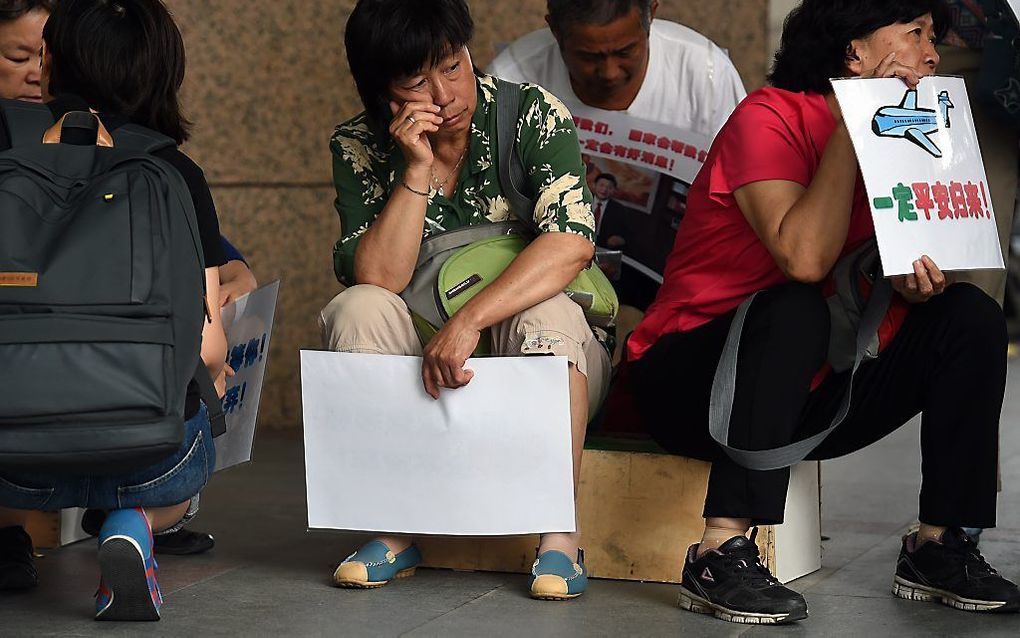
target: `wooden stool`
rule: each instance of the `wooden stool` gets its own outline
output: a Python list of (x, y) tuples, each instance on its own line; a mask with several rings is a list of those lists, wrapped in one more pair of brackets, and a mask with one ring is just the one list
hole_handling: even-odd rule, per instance
[[(702, 515), (710, 465), (700, 461), (664, 454), (585, 450), (577, 506), (589, 575), (598, 578), (674, 583), (679, 582), (686, 548), (700, 539), (704, 523)], [(757, 540), (764, 562), (781, 581), (788, 582), (820, 569), (821, 561), (818, 463), (799, 464), (792, 473), (784, 525), (760, 527)], [(425, 559), (424, 566), (452, 569), (528, 573), (536, 557), (538, 536), (490, 538), (421, 537), (417, 540)]]

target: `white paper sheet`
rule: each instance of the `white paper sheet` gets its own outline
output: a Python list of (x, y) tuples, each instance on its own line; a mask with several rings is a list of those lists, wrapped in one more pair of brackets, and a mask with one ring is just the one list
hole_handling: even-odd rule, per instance
[(217, 453), (216, 472), (250, 461), (256, 429), (258, 410), (268, 359), (280, 282), (275, 281), (244, 296), (223, 309), (223, 318), (228, 344), (228, 363), (235, 369), (235, 376), (227, 379), (227, 393), (223, 401), (227, 427), (227, 432), (214, 440)]
[(476, 375), (466, 388), (442, 391), (438, 402), (423, 392), (420, 373), (421, 358), (414, 357), (301, 351), (306, 471), (309, 527), (316, 528), (445, 535), (510, 535), (575, 530), (567, 362), (563, 357), (482, 358), (467, 362)]
[(909, 90), (901, 79), (845, 79), (832, 81), (863, 175), (885, 274), (889, 276), (914, 273), (913, 262), (928, 254), (943, 271), (1004, 268), (995, 218), (966, 87), (961, 77), (923, 77), (916, 90)]

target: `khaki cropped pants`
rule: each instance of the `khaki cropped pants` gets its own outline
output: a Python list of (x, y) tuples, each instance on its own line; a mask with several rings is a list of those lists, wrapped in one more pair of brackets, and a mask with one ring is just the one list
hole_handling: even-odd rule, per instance
[[(598, 410), (608, 390), (611, 373), (611, 364), (608, 353), (589, 327), (579, 306), (563, 294), (559, 294), (491, 327), (492, 351), (498, 355), (515, 356), (534, 354), (552, 354), (564, 356), (588, 379), (589, 419)], [(324, 347), (337, 352), (422, 356), (423, 349), (406, 304), (398, 295), (379, 287), (370, 285), (356, 285), (337, 295), (319, 314)]]

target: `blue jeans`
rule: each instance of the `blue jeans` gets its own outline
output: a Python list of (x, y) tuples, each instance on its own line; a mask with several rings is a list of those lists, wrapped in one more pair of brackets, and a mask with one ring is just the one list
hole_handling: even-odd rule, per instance
[(184, 443), (175, 454), (149, 468), (118, 476), (48, 476), (43, 474), (22, 472), (0, 474), (0, 506), (16, 509), (53, 511), (73, 507), (108, 510), (138, 507), (160, 507), (177, 505), (190, 499), (201, 491), (214, 471), (215, 463), (215, 450), (211, 434), (207, 408), (202, 404), (197, 414), (185, 424)]

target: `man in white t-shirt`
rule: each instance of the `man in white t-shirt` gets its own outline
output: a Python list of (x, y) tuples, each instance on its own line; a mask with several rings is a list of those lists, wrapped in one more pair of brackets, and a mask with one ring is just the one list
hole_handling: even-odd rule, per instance
[(538, 83), (570, 105), (578, 103), (609, 111), (624, 111), (629, 115), (714, 137), (735, 107), (746, 95), (741, 79), (726, 53), (706, 37), (682, 25), (654, 18), (658, 5), (657, 0), (548, 0), (547, 28), (522, 37), (507, 47), (491, 64), (489, 72), (510, 81)]

